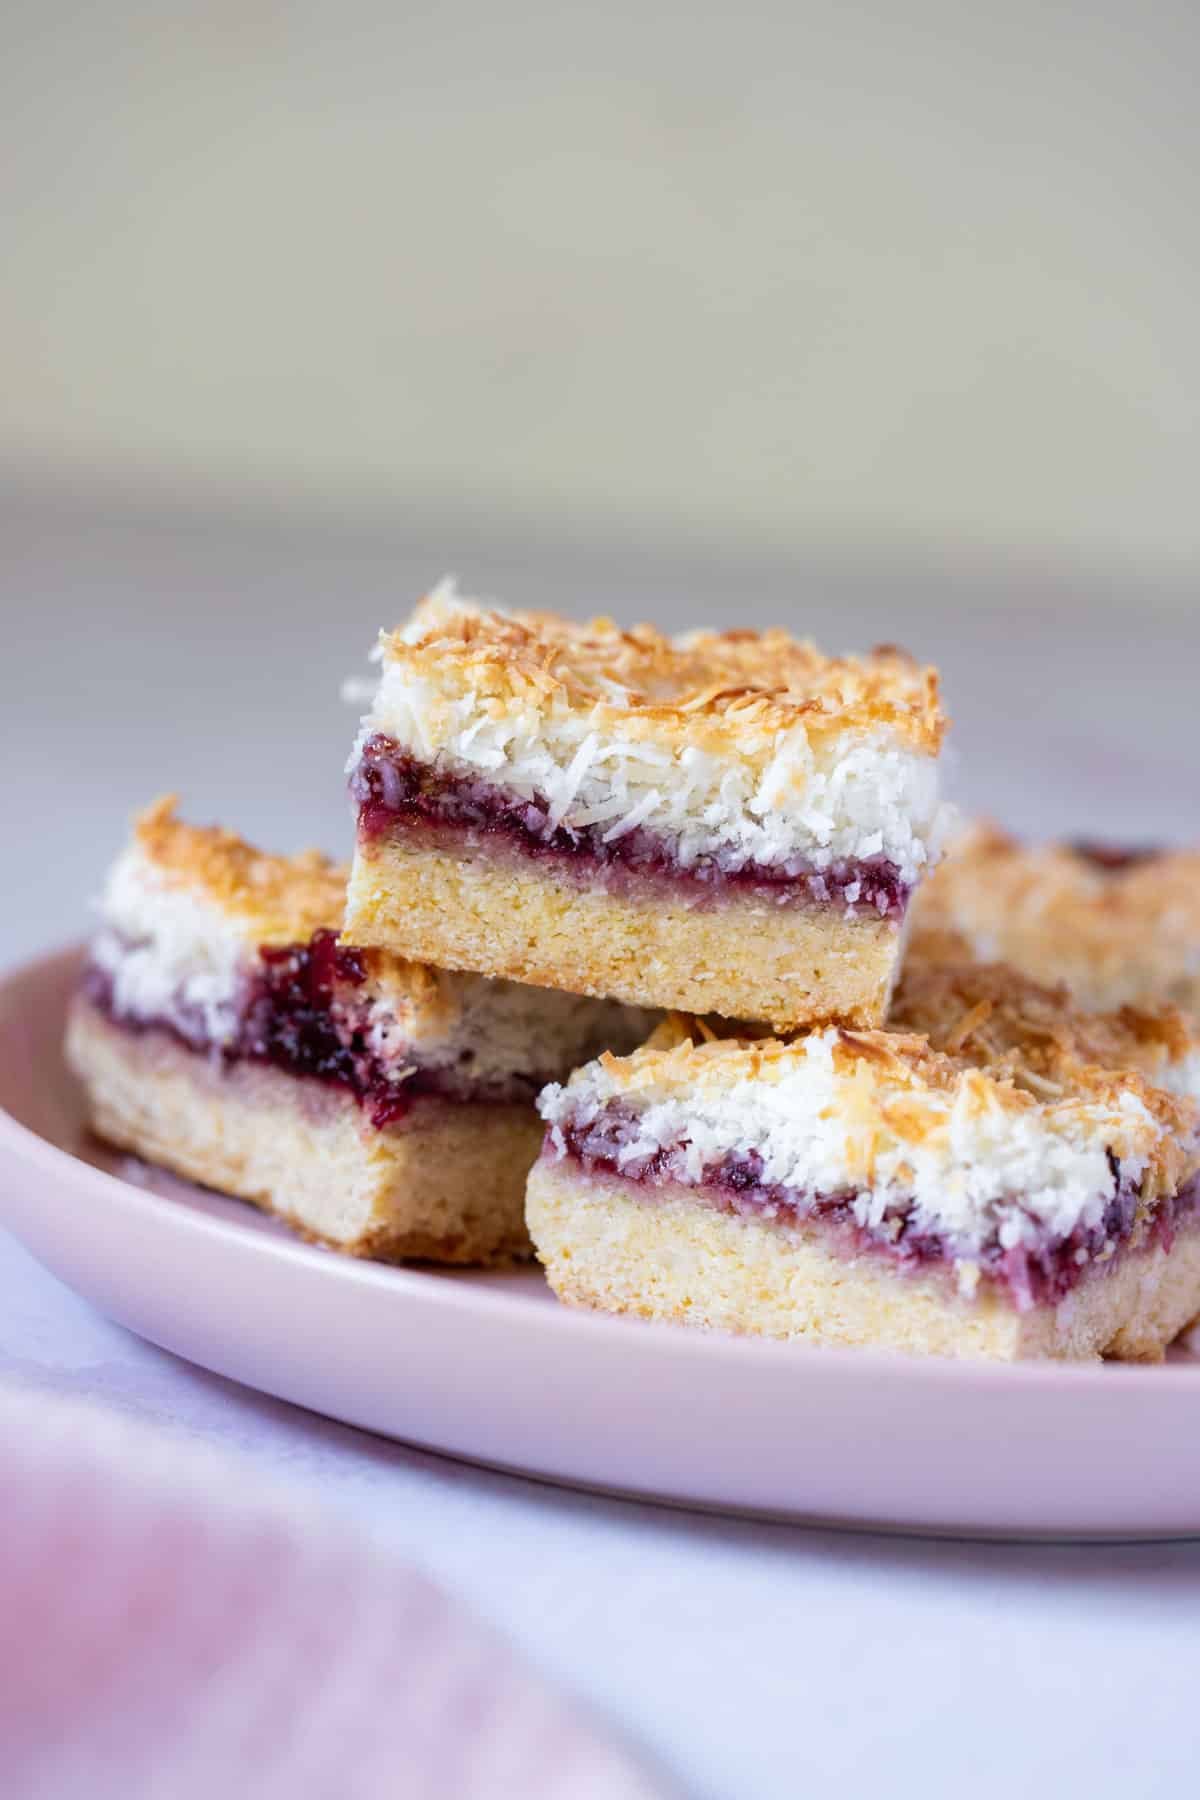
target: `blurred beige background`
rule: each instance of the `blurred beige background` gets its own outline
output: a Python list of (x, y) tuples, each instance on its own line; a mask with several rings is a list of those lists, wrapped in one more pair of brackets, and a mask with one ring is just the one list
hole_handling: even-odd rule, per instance
[(618, 1), (593, 9), (512, 4), (192, 0), (166, 7), (127, 0), (13, 0), (0, 23), (0, 201), (6, 249), (0, 295), (0, 468), (12, 475), (298, 502), (345, 514), (412, 504), (503, 517), (533, 531), (631, 532), (732, 545), (1012, 546), (1178, 574), (1200, 560), (1196, 481), (1200, 396), (1197, 71), (1200, 11), (1192, 1), (768, 0), (711, 10)]
[(513, 603), (685, 624), (784, 623), (835, 649), (899, 640), (941, 665), (955, 723), (950, 775), (955, 797), (1026, 832), (1194, 842), (1200, 511), (1195, 496), (1200, 412), (1199, 8), (1192, 4), (1009, 0), (764, 0), (711, 14), (620, 0), (591, 11), (466, 3), (13, 0), (0, 10), (0, 618), (0, 841), (6, 848), (0, 955), (75, 934), (131, 809), (163, 789), (271, 845), (347, 848), (351, 822), (341, 774), (356, 722), (337, 694), (376, 636), (444, 571)]

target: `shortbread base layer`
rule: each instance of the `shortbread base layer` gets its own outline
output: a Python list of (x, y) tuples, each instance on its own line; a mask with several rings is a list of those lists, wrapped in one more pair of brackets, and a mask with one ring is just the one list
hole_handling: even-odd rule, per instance
[(106, 1142), (218, 1191), (241, 1198), (281, 1218), (303, 1236), (357, 1256), (389, 1261), (425, 1259), (458, 1264), (505, 1261), (530, 1254), (523, 1216), (524, 1184), (543, 1132), (532, 1106), (420, 1098), (398, 1124), (373, 1128), (349, 1092), (247, 1061), (225, 1065), (159, 1029), (133, 1031), (113, 1023), (82, 998), (70, 1010), (67, 1058), (86, 1089), (91, 1127)]
[(1125, 1360), (1159, 1360), (1172, 1340), (1200, 1314), (1200, 1222), (1180, 1230), (1169, 1253), (1157, 1244), (1123, 1251), (1112, 1264), (1087, 1272), (1065, 1301), (1021, 1312), (982, 1285), (972, 1299), (958, 1295), (947, 1275), (927, 1276), (891, 1269), (881, 1255), (848, 1259), (823, 1245), (818, 1234), (724, 1213), (699, 1201), (683, 1186), (657, 1186), (647, 1199), (631, 1181), (586, 1175), (568, 1161), (541, 1159), (530, 1174), (525, 1212), (535, 1249), (554, 1292), (568, 1304), (732, 1333), (959, 1358), (1091, 1360), (1104, 1356)]
[(516, 859), (410, 838), (359, 841), (349, 886), (344, 938), (359, 945), (380, 947), (441, 966), (650, 1007), (768, 1021), (776, 1031), (833, 1019), (864, 1028), (882, 1023), (903, 944), (903, 927), (892, 920), (851, 915), (839, 908), (803, 909), (730, 894), (694, 906), (657, 888), (640, 897), (581, 884)]

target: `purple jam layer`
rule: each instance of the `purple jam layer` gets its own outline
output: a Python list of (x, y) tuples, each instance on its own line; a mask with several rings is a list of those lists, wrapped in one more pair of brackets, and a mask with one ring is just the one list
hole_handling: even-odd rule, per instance
[[(802, 1192), (762, 1181), (763, 1163), (758, 1151), (734, 1152), (704, 1168), (698, 1183), (685, 1178), (683, 1146), (667, 1146), (651, 1157), (620, 1164), (620, 1151), (638, 1131), (632, 1110), (614, 1102), (585, 1124), (568, 1122), (559, 1126), (566, 1153), (586, 1175), (617, 1179), (652, 1189), (670, 1184), (691, 1187), (704, 1204), (747, 1218), (817, 1226), (831, 1235), (839, 1252), (851, 1258), (864, 1253), (881, 1254), (905, 1273), (922, 1273), (966, 1259), (978, 1265), (982, 1279), (1004, 1294), (1018, 1311), (1060, 1302), (1075, 1287), (1100, 1253), (1110, 1258), (1131, 1240), (1139, 1215), (1140, 1195), (1137, 1185), (1119, 1182), (1097, 1225), (1079, 1228), (1067, 1238), (1055, 1238), (1041, 1226), (1031, 1240), (1014, 1247), (1003, 1247), (997, 1235), (965, 1253), (960, 1242), (918, 1224), (913, 1202), (901, 1200), (889, 1207), (879, 1227), (864, 1228), (853, 1213), (857, 1190), (822, 1193)], [(1198, 1177), (1174, 1195), (1160, 1199), (1138, 1247), (1171, 1247), (1179, 1225), (1200, 1215), (1200, 1181)], [(1008, 1207), (1020, 1206), (1020, 1196), (997, 1197)], [(1117, 1181), (1117, 1164), (1110, 1152), (1110, 1164)]]
[(422, 1066), (410, 1052), (401, 1061), (409, 1073), (398, 1079), (395, 1060), (385, 1062), (368, 1046), (369, 1008), (357, 992), (367, 979), (363, 952), (339, 946), (336, 932), (321, 929), (306, 943), (262, 950), (240, 998), (237, 1029), (231, 1041), (214, 1045), (199, 1011), (180, 1000), (156, 1018), (131, 1017), (115, 1010), (111, 977), (93, 965), (85, 971), (83, 986), (87, 999), (113, 1023), (129, 1030), (164, 1029), (192, 1050), (209, 1054), (228, 1064), (244, 1061), (269, 1064), (294, 1075), (339, 1087), (351, 1093), (377, 1129), (403, 1120), (417, 1099), (430, 1096), (453, 1101), (532, 1104), (540, 1088), (565, 1072), (514, 1073), (482, 1083), (471, 1075), (476, 1051), (465, 1047), (454, 1066)]
[(423, 1071), (417, 1070), (399, 1085), (368, 1047), (362, 1024), (355, 1024), (353, 1007), (333, 1009), (340, 990), (361, 988), (367, 976), (362, 952), (338, 946), (336, 932), (316, 931), (309, 943), (259, 950), (259, 967), (247, 986), (238, 1036), (227, 1054), (280, 1067), (291, 1073), (346, 1087), (368, 1111), (372, 1124), (380, 1128), (404, 1116), (417, 1094), (412, 1091)]
[(1089, 840), (1079, 840), (1068, 845), (1074, 854), (1101, 870), (1115, 873), (1153, 860), (1163, 853), (1157, 846), (1120, 846)]
[(413, 831), (467, 834), (469, 845), (493, 847), (570, 870), (576, 877), (614, 886), (624, 877), (667, 883), (695, 898), (698, 894), (716, 898), (725, 890), (750, 893), (778, 903), (838, 909), (900, 922), (912, 893), (894, 864), (883, 858), (839, 861), (820, 871), (795, 859), (778, 866), (708, 857), (684, 866), (667, 843), (652, 832), (637, 827), (611, 842), (604, 842), (605, 825), (578, 828), (549, 824), (549, 803), (541, 797), (526, 801), (485, 780), (459, 776), (413, 758), (387, 737), (377, 734), (366, 740), (351, 779), (361, 840), (370, 842)]

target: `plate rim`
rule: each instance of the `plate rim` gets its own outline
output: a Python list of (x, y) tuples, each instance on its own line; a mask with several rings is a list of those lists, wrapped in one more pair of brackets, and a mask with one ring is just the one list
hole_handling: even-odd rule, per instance
[[(1150, 1389), (1160, 1395), (1164, 1379), (1177, 1389), (1200, 1391), (1200, 1359), (1184, 1364), (991, 1362), (986, 1359), (926, 1357), (885, 1350), (778, 1341), (593, 1312), (461, 1279), (479, 1271), (383, 1264), (314, 1246), (285, 1233), (265, 1230), (266, 1217), (251, 1212), (244, 1221), (208, 1214), (100, 1167), (43, 1136), (0, 1103), (0, 1155), (7, 1151), (34, 1165), (50, 1180), (83, 1178), (101, 1200), (161, 1224), (232, 1246), (235, 1254), (293, 1263), (346, 1285), (411, 1295), (448, 1312), (480, 1313), (554, 1335), (564, 1331), (589, 1335), (614, 1350), (653, 1343), (657, 1352), (709, 1365), (714, 1358), (791, 1367), (799, 1381), (818, 1370), (823, 1379), (941, 1389), (1025, 1388), (1039, 1396), (1114, 1393), (1116, 1383), (1134, 1392)], [(0, 1001), (17, 985), (64, 975), (81, 958), (85, 945), (77, 941), (0, 970)], [(27, 1239), (6, 1206), (0, 1210), (0, 1221), (29, 1249)]]

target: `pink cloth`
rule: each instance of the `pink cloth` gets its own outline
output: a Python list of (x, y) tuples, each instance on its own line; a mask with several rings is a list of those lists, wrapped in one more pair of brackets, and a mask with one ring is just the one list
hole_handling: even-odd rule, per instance
[(413, 1800), (513, 1796), (515, 1800), (650, 1800), (657, 1789), (630, 1760), (423, 1577), (356, 1538), (355, 1529), (280, 1491), (262, 1488), (237, 1462), (72, 1403), (0, 1390), (0, 1792), (9, 1800), (225, 1800), (252, 1794), (256, 1800)]

